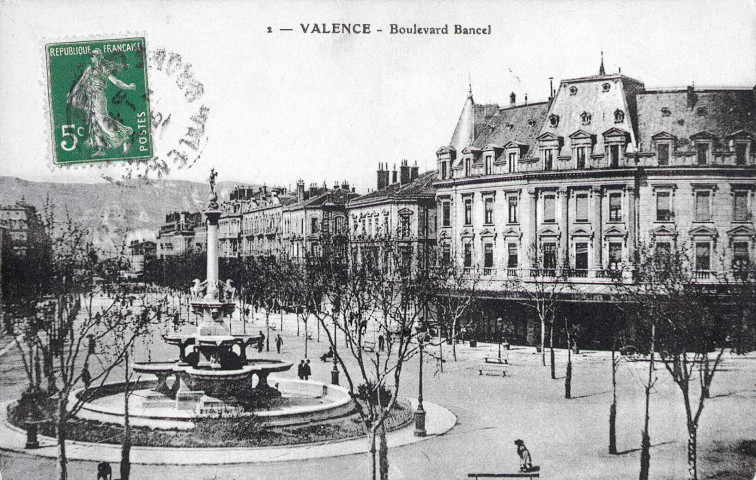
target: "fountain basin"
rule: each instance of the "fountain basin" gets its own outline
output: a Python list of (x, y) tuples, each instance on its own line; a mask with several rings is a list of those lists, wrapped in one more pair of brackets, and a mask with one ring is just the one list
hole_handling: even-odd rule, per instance
[[(176, 409), (169, 397), (164, 397), (165, 406), (144, 406), (155, 399), (154, 394), (155, 381), (141, 381), (136, 385), (136, 389), (129, 399), (130, 424), (159, 429), (177, 429), (186, 430), (193, 429), (197, 419), (236, 416), (240, 417), (254, 415), (264, 421), (266, 425), (277, 426), (295, 425), (330, 420), (350, 415), (355, 411), (354, 402), (345, 388), (313, 381), (305, 381), (288, 378), (271, 377), (270, 381), (282, 395), (269, 409), (261, 408), (251, 412), (244, 412), (232, 409), (224, 411), (190, 411)], [(100, 388), (80, 389), (72, 392), (71, 401), (85, 396), (91, 399), (84, 403), (77, 416), (81, 418), (107, 423), (123, 425), (124, 409), (123, 391), (126, 383), (119, 382), (106, 385)]]

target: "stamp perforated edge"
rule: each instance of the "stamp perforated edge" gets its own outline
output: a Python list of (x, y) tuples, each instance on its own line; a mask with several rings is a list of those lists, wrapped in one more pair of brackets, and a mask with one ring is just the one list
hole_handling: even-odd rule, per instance
[[(144, 38), (145, 46), (145, 61), (149, 58), (148, 34), (143, 31), (128, 31), (116, 33), (95, 33), (87, 35), (68, 35), (60, 37), (41, 37), (38, 45), (41, 61), (39, 65), (40, 74), (39, 86), (42, 91), (42, 113), (44, 117), (44, 134), (46, 146), (46, 156), (44, 160), (50, 173), (56, 173), (63, 169), (78, 169), (97, 168), (101, 169), (113, 166), (128, 164), (129, 159), (120, 159), (115, 161), (105, 160), (88, 163), (79, 162), (75, 163), (69, 162), (62, 164), (56, 162), (53, 150), (54, 146), (53, 141), (52, 119), (50, 105), (50, 96), (47, 61), (47, 45), (54, 43), (97, 41), (125, 38)], [(148, 96), (147, 106), (149, 116), (151, 113), (151, 108), (149, 94), (148, 74), (145, 74), (145, 86)], [(154, 157), (155, 150), (154, 139), (151, 131), (150, 140)]]

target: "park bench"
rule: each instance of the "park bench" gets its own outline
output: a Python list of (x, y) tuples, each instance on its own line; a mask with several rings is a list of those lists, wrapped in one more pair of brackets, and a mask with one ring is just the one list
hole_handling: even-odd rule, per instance
[(537, 472), (522, 472), (518, 473), (504, 473), (500, 474), (492, 473), (469, 473), (467, 478), (475, 478), (476, 480), (479, 478), (540, 478), (540, 474)]
[(485, 363), (490, 364), (504, 364), (504, 365), (508, 364), (508, 359), (504, 358), (492, 357), (485, 357)]
[(507, 370), (508, 366), (505, 364), (500, 364), (482, 364), (478, 366), (479, 375), (500, 376), (507, 377)]
[(367, 352), (374, 352), (375, 350), (375, 342), (371, 341), (364, 341), (363, 344), (363, 349)]

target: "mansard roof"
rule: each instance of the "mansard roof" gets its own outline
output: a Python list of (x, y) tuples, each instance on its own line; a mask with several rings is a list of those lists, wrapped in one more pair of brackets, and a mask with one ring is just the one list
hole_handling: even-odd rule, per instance
[(435, 189), (431, 183), (436, 179), (437, 173), (435, 169), (421, 174), (414, 180), (408, 184), (402, 185), (398, 183), (391, 184), (382, 189), (371, 192), (349, 201), (349, 207), (355, 207), (378, 202), (387, 202), (397, 200), (409, 200), (420, 197), (424, 197), (435, 198)]
[[(562, 81), (547, 114), (555, 116), (556, 122), (545, 121), (540, 131), (541, 135), (548, 132), (564, 138), (580, 130), (595, 136), (598, 142), (602, 144), (603, 138), (600, 134), (615, 127), (629, 132), (629, 150), (636, 142), (636, 119), (637, 115), (635, 97), (637, 92), (643, 90), (643, 83), (621, 75), (597, 75)], [(616, 123), (615, 113), (619, 110), (623, 115), (623, 122)], [(590, 114), (590, 122), (586, 123), (583, 117), (584, 113)]]
[(548, 109), (548, 101), (504, 108), (498, 111), (497, 115), (493, 117), (485, 129), (475, 140), (473, 145), (481, 148), (488, 145), (507, 146), (512, 142), (530, 146), (534, 145)]
[(756, 135), (756, 100), (753, 89), (697, 89), (693, 91), (691, 108), (688, 108), (688, 90), (664, 90), (646, 91), (637, 95), (639, 132), (638, 139), (643, 149), (648, 150), (654, 135), (664, 132), (679, 138), (688, 138), (700, 132), (708, 132), (720, 139), (724, 139), (741, 131)]

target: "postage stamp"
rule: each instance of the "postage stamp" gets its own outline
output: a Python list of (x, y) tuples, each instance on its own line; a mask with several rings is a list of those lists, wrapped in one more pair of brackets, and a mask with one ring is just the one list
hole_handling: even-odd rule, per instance
[(48, 95), (53, 162), (57, 165), (68, 165), (127, 160), (140, 160), (152, 158), (153, 152), (145, 39), (141, 37), (56, 43), (46, 44)]

